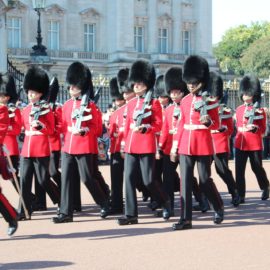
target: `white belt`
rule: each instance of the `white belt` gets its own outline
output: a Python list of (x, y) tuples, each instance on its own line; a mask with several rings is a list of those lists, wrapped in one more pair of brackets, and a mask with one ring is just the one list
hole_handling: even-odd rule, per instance
[(72, 133), (73, 129), (73, 127), (72, 126), (68, 126), (68, 131)]
[(203, 129), (207, 129), (209, 128), (204, 125), (200, 125), (190, 124), (184, 124), (184, 129), (191, 130), (198, 130)]
[(249, 131), (249, 129), (245, 127), (238, 127), (238, 131), (241, 132), (245, 132)]
[(41, 132), (39, 131), (29, 130), (31, 131), (27, 130), (26, 129), (25, 133), (26, 136), (30, 136), (41, 135), (45, 135)]

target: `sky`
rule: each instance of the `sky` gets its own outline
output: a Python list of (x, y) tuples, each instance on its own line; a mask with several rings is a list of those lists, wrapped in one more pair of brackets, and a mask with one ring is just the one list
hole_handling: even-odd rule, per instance
[(212, 15), (213, 31), (213, 45), (221, 41), (222, 37), (228, 29), (244, 24), (249, 26), (253, 22), (259, 22), (266, 21), (270, 22), (270, 0), (212, 0)]

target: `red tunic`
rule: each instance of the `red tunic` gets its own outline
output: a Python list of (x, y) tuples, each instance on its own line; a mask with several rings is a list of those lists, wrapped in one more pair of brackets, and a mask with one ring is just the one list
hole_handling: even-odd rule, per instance
[(73, 125), (74, 127), (77, 120), (72, 117), (76, 111), (74, 110), (79, 110), (81, 101), (80, 99), (70, 99), (63, 104), (62, 120), (62, 124), (64, 137), (64, 141), (62, 151), (71, 154), (87, 154), (92, 153), (92, 154), (96, 153), (97, 142), (97, 138), (99, 130), (97, 127), (99, 120), (98, 121), (97, 108), (96, 106), (91, 100), (88, 104), (87, 109), (84, 113), (84, 117), (89, 120), (82, 121), (81, 128), (87, 128), (88, 130), (84, 136), (77, 135), (73, 135), (71, 131)]
[(230, 136), (232, 135), (234, 128), (233, 118), (232, 111), (230, 108), (224, 108), (223, 113), (221, 116), (221, 124), (220, 128), (225, 130), (221, 132), (218, 130), (211, 130), (212, 137), (214, 142), (214, 149), (216, 154), (221, 153), (229, 153), (230, 151)]
[(8, 108), (4, 105), (0, 105), (0, 145), (2, 145), (7, 131), (8, 130), (9, 120)]
[(50, 156), (50, 151), (49, 140), (48, 136), (53, 134), (54, 128), (54, 116), (50, 108), (48, 108), (49, 112), (45, 114), (40, 116), (38, 120), (45, 126), (40, 130), (31, 127), (30, 124), (33, 120), (33, 117), (29, 115), (31, 114), (32, 104), (30, 104), (22, 110), (22, 119), (23, 125), (25, 132), (25, 137), (24, 142), (22, 148), (21, 155), (24, 157), (41, 157)]
[(53, 151), (60, 151), (61, 149), (61, 141), (62, 117), (62, 107), (58, 105), (57, 105), (55, 109), (53, 111), (55, 123), (54, 134), (49, 136), (50, 150)]
[(150, 107), (145, 112), (151, 111), (151, 115), (146, 118), (142, 120), (142, 124), (144, 124), (146, 128), (146, 132), (144, 133), (135, 132), (133, 129), (135, 126), (135, 122), (134, 117), (137, 111), (142, 109), (144, 98), (137, 97), (129, 101), (127, 105), (127, 115), (124, 134), (125, 148), (125, 152), (128, 153), (141, 154), (156, 153), (156, 147), (157, 149), (156, 140), (156, 133), (160, 132), (162, 125), (162, 109), (159, 101), (153, 98), (150, 103)]
[(180, 117), (180, 105), (177, 104), (173, 104), (171, 105), (165, 109), (164, 115), (161, 135), (159, 141), (159, 145), (161, 149), (165, 155), (170, 155), (171, 147), (172, 149), (173, 134), (177, 134), (177, 127), (179, 123)]
[(21, 132), (22, 124), (22, 119), (20, 110), (18, 108), (14, 108), (14, 110), (10, 108), (9, 111), (9, 117), (10, 123), (4, 141), (4, 143), (9, 151), (9, 155), (12, 156), (18, 156), (19, 154), (19, 148), (18, 144), (17, 137)]
[(110, 147), (110, 152), (112, 153), (116, 153), (121, 151), (121, 143), (123, 139), (125, 122), (126, 122), (126, 117), (125, 112), (127, 108), (127, 106), (126, 104), (124, 105), (115, 111), (113, 113), (110, 118), (109, 128), (110, 142), (111, 142)]
[[(200, 111), (195, 110), (194, 105), (196, 101), (202, 100), (202, 97), (197, 95), (189, 94), (182, 99), (180, 107), (181, 111), (181, 118), (176, 137), (178, 140), (178, 152), (179, 154), (200, 156), (205, 155), (214, 155), (214, 150), (212, 137), (210, 131), (212, 129), (218, 129), (219, 125), (219, 120), (218, 109), (217, 107), (208, 111), (208, 115), (210, 116), (211, 120), (211, 124), (208, 128), (200, 122)], [(210, 105), (216, 102), (209, 102), (209, 106)]]
[(252, 106), (247, 106), (244, 104), (239, 106), (236, 110), (236, 122), (237, 132), (235, 140), (235, 148), (237, 148), (244, 151), (254, 151), (261, 150), (263, 149), (263, 145), (262, 140), (266, 130), (266, 116), (265, 111), (261, 108), (256, 111), (256, 116), (260, 116), (264, 117), (262, 119), (254, 120), (253, 124), (257, 126), (258, 128), (256, 132), (255, 133), (248, 131), (246, 131), (246, 125), (248, 124), (248, 120), (245, 116), (246, 111), (252, 110)]

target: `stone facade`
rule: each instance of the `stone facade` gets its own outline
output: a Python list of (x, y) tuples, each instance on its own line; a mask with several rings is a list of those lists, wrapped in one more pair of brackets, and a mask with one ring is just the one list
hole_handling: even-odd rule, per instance
[[(150, 60), (155, 64), (158, 74), (164, 73), (167, 68), (173, 65), (182, 65), (188, 54), (200, 54), (206, 58), (214, 69), (216, 63), (212, 55), (212, 0), (91, 0), (62, 0), (54, 1), (46, 0), (46, 7), (41, 13), (41, 34), (43, 38), (42, 44), (46, 46), (51, 62), (45, 64), (51, 75), (56, 74), (63, 82), (67, 66), (74, 61), (81, 61), (87, 64), (96, 76), (102, 74), (107, 77), (114, 77), (119, 68), (130, 66), (132, 62), (138, 58), (145, 58)], [(7, 9), (7, 1), (0, 0), (0, 32), (1, 36), (0, 47), (1, 51), (7, 51), (10, 59), (21, 71), (25, 71), (29, 62), (32, 46), (36, 44), (37, 26), (38, 15), (33, 9), (31, 0), (19, 1), (16, 7), (12, 9)], [(6, 54), (1, 53), (0, 64), (0, 70), (6, 69)], [(12, 35), (18, 35), (19, 30), (19, 40), (15, 39)]]

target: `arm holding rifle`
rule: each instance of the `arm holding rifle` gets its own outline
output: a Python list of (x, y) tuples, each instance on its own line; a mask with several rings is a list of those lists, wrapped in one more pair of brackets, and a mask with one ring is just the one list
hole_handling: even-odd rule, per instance
[[(248, 120), (246, 127), (248, 130), (249, 131), (255, 133), (258, 131), (259, 127), (259, 125), (256, 125), (253, 121), (262, 119), (260, 120), (266, 119), (266, 116), (264, 110), (260, 108), (260, 104), (258, 101), (254, 103), (252, 109), (247, 111), (246, 110), (245, 117), (249, 119)], [(264, 134), (266, 125), (264, 120), (262, 123), (261, 130)], [(258, 114), (258, 115), (256, 114), (257, 112)]]
[[(154, 101), (152, 106), (151, 104), (153, 91), (153, 89), (150, 89), (146, 94), (146, 96), (145, 96), (142, 109), (139, 111), (138, 112), (136, 117), (135, 118), (135, 126), (133, 129), (134, 132), (145, 133), (151, 132), (154, 127), (155, 123), (151, 123), (144, 124), (143, 121), (146, 118), (152, 116), (152, 114), (155, 110), (156, 104)], [(154, 132), (158, 132), (161, 130), (158, 130)], [(156, 119), (155, 117), (152, 119)], [(153, 105), (153, 109), (152, 107)]]

